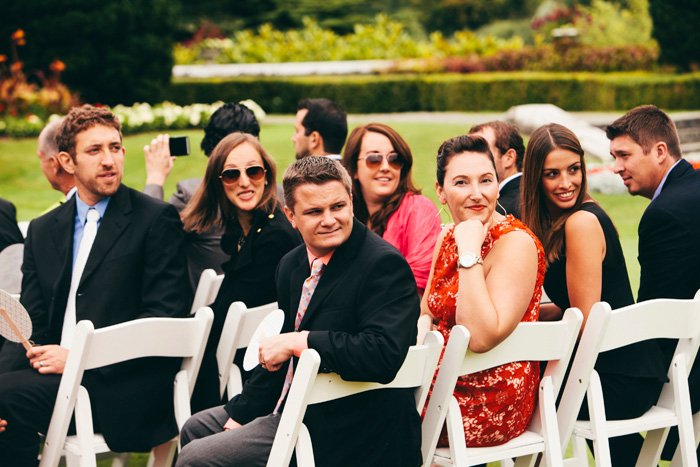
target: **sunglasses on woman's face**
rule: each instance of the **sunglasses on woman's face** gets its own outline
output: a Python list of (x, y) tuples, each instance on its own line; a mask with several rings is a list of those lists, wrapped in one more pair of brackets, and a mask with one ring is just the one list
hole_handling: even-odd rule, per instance
[(358, 158), (358, 160), (364, 160), (366, 165), (369, 169), (373, 169), (377, 168), (381, 165), (384, 158), (386, 157), (387, 162), (392, 168), (397, 169), (401, 169), (404, 163), (402, 156), (396, 153), (390, 153), (385, 156), (379, 153), (369, 153), (363, 158)]
[[(224, 184), (231, 184), (236, 183), (239, 179), (241, 175), (241, 169), (231, 168), (223, 171), (219, 177)], [(247, 178), (253, 181), (258, 181), (264, 178), (266, 171), (262, 166), (249, 166), (244, 169), (246, 174)]]

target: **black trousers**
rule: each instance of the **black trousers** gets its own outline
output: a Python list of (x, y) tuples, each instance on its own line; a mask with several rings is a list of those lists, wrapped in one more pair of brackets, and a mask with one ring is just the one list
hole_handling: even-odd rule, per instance
[[(622, 375), (599, 373), (605, 406), (606, 420), (617, 420), (635, 418), (642, 415), (656, 403), (664, 383), (656, 379), (650, 378), (637, 378)], [(643, 437), (639, 434), (609, 438), (612, 465), (616, 467), (621, 466), (634, 466), (643, 443)], [(584, 420), (589, 420), (587, 398), (584, 399), (577, 419)]]

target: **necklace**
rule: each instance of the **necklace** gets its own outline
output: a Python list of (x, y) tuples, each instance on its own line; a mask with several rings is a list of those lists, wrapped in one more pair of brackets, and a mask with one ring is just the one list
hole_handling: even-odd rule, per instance
[(242, 230), (237, 243), (237, 249), (240, 253), (240, 251), (245, 242), (247, 237), (243, 231)]

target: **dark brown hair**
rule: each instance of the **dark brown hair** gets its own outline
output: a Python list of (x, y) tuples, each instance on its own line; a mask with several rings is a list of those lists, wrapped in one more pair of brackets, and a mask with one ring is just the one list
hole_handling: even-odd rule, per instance
[[(584, 152), (578, 139), (572, 131), (560, 124), (548, 124), (537, 129), (530, 138), (527, 147), (524, 164), (521, 189), (522, 209), (522, 220), (540, 240), (547, 256), (548, 263), (555, 261), (563, 251), (565, 223), (569, 216), (578, 210), (583, 202), (591, 199), (587, 192), (587, 182)], [(556, 149), (567, 150), (580, 156), (582, 181), (574, 207), (554, 217), (547, 207), (542, 187), (542, 181), (545, 163), (548, 155)]]
[(248, 143), (259, 153), (266, 171), (265, 175), (266, 185), (261, 199), (255, 209), (267, 213), (272, 213), (278, 205), (276, 194), (276, 166), (274, 161), (264, 149), (257, 138), (249, 134), (237, 132), (224, 137), (214, 149), (209, 158), (204, 177), (198, 188), (185, 208), (180, 214), (186, 231), (199, 232), (204, 232), (209, 230), (217, 224), (221, 227), (226, 228), (237, 220), (235, 207), (226, 195), (222, 181), (219, 177), (222, 172), (229, 154), (241, 144)]
[(59, 152), (68, 152), (75, 163), (75, 139), (78, 134), (95, 126), (102, 125), (116, 129), (119, 132), (120, 142), (122, 137), (121, 130), (121, 125), (117, 117), (105, 108), (95, 107), (87, 104), (80, 107), (73, 107), (60, 125), (56, 134), (56, 140)]
[(488, 156), (493, 166), (497, 181), (498, 175), (493, 155), (486, 140), (480, 136), (475, 136), (461, 135), (447, 140), (442, 143), (438, 151), (437, 158), (437, 181), (440, 187), (444, 187), (444, 179), (449, 161), (453, 156), (467, 152), (483, 153)]
[(296, 161), (285, 170), (283, 177), (283, 186), (285, 202), (286, 206), (293, 211), (296, 201), (294, 195), (296, 188), (304, 184), (309, 184), (322, 185), (329, 182), (336, 181), (342, 183), (348, 194), (352, 198), (352, 183), (350, 177), (347, 172), (340, 163), (325, 156), (308, 156)]
[(677, 160), (682, 157), (678, 133), (675, 124), (667, 114), (653, 105), (645, 105), (634, 108), (618, 119), (606, 128), (606, 135), (611, 140), (621, 136), (629, 136), (634, 142), (642, 147), (644, 154), (648, 154), (654, 144), (660, 141), (666, 143), (670, 155)]
[[(399, 207), (406, 193), (420, 194), (421, 190), (416, 187), (412, 179), (412, 171), (413, 158), (410, 148), (406, 142), (395, 130), (388, 126), (380, 123), (371, 123), (366, 125), (358, 126), (351, 132), (344, 150), (342, 163), (352, 178), (353, 194), (353, 204), (355, 217), (362, 222), (370, 226), (373, 231), (381, 236), (386, 229), (389, 218)], [(368, 132), (372, 132), (384, 135), (389, 139), (395, 151), (403, 160), (403, 165), (401, 169), (400, 178), (396, 191), (385, 200), (382, 208), (370, 216), (362, 192), (359, 180), (355, 178), (358, 170), (358, 159), (364, 137)]]
[(472, 127), (469, 132), (470, 135), (483, 131), (486, 128), (492, 128), (495, 138), (495, 147), (498, 148), (502, 155), (506, 153), (509, 149), (513, 149), (516, 153), (516, 167), (518, 171), (522, 171), (525, 149), (522, 137), (517, 126), (503, 121), (491, 121)]

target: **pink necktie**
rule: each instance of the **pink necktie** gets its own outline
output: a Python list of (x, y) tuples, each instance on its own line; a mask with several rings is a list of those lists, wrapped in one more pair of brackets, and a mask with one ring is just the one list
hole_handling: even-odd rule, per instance
[[(301, 322), (303, 318), (319, 280), (325, 266), (321, 260), (317, 258), (312, 262), (311, 271), (311, 275), (304, 281), (299, 305), (295, 320), (295, 331), (298, 331)], [(278, 413), (281, 404), (286, 396), (291, 385), (293, 374), (293, 366), (291, 358), (289, 365), (281, 395), (275, 408), (273, 413)]]

